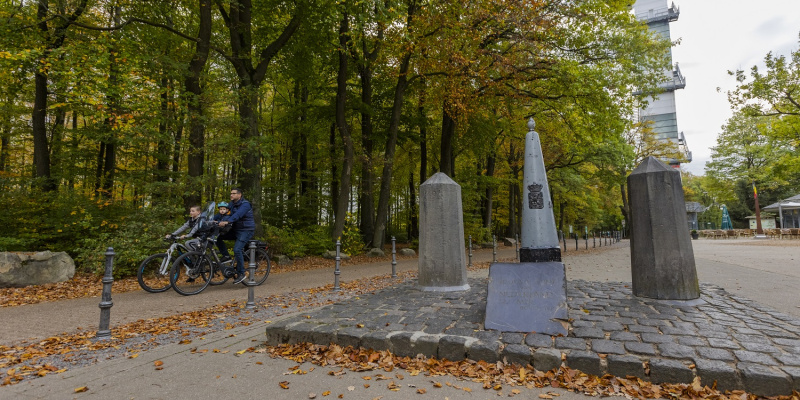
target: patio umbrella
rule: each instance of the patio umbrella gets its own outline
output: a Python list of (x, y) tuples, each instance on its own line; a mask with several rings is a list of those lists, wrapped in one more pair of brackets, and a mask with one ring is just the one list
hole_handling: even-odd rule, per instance
[(724, 205), (722, 205), (723, 212), (722, 213), (722, 218), (721, 229), (725, 230), (729, 230), (732, 229), (732, 224), (727, 207)]

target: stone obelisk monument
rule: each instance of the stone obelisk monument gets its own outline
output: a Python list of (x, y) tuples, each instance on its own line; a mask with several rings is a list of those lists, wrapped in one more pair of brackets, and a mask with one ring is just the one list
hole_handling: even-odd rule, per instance
[(554, 335), (568, 333), (567, 324), (566, 283), (565, 268), (562, 262), (552, 205), (539, 136), (535, 129), (535, 122), (530, 118), (525, 143), (525, 158), (523, 184), (523, 198), (521, 236), (520, 263), (494, 263), (490, 266), (485, 329), (494, 329), (506, 332), (535, 332)]

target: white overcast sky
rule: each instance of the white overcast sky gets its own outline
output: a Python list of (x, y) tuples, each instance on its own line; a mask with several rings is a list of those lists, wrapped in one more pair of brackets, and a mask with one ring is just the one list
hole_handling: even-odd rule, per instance
[(672, 40), (681, 39), (680, 44), (672, 49), (673, 61), (679, 63), (681, 70), (687, 81), (685, 89), (676, 91), (678, 129), (684, 132), (689, 149), (693, 152), (693, 161), (681, 167), (697, 175), (703, 175), (705, 163), (711, 159), (711, 147), (716, 146), (716, 139), (721, 127), (732, 114), (725, 91), (735, 88), (735, 79), (727, 74), (728, 70), (744, 69), (749, 71), (752, 65), (763, 67), (763, 58), (769, 52), (787, 56), (798, 47), (798, 34), (800, 30), (800, 0), (763, 0), (755, 2), (740, 0), (675, 0), (675, 5), (680, 8), (680, 18), (670, 24)]

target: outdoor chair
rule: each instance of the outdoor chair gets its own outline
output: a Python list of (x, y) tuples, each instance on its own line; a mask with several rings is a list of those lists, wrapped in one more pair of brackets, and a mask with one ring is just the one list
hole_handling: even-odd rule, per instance
[(736, 239), (738, 236), (738, 231), (733, 229), (729, 230), (727, 230), (726, 234), (726, 238), (731, 238)]
[(790, 230), (791, 238), (796, 239), (796, 238), (800, 238), (800, 228), (793, 228), (791, 229)]
[(789, 238), (791, 238), (791, 230), (789, 229), (781, 229), (780, 232), (780, 239), (783, 239), (784, 237)]
[(767, 229), (766, 228), (765, 233), (768, 238), (774, 238), (779, 237), (780, 231), (777, 229)]

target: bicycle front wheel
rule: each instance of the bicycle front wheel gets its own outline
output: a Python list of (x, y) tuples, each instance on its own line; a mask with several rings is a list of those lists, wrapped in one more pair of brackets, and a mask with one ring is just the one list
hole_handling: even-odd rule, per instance
[(166, 253), (158, 253), (150, 256), (141, 263), (137, 271), (137, 278), (140, 286), (146, 291), (152, 293), (159, 293), (168, 290), (171, 286), (169, 272), (171, 266), (167, 257)]
[[(260, 249), (256, 249), (255, 259), (256, 263), (255, 274), (255, 285), (261, 285), (266, 281), (269, 275), (271, 268), (271, 263), (267, 251)], [(249, 273), (249, 260), (250, 252), (248, 249), (244, 255), (246, 272), (247, 270)], [(247, 281), (249, 283), (249, 277)]]
[(202, 292), (209, 284), (213, 271), (213, 267), (209, 258), (204, 253), (194, 251), (183, 254), (173, 262), (170, 272), (170, 282), (174, 290), (182, 295), (193, 295)]

